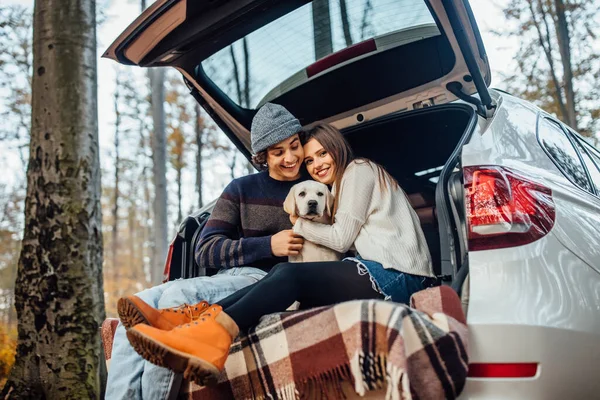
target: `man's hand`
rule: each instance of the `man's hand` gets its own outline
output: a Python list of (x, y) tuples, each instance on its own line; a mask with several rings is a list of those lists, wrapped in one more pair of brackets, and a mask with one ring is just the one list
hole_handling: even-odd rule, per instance
[(294, 255), (298, 255), (302, 249), (304, 240), (300, 235), (294, 234), (292, 230), (284, 230), (276, 234), (271, 237), (271, 249), (274, 256), (280, 257)]

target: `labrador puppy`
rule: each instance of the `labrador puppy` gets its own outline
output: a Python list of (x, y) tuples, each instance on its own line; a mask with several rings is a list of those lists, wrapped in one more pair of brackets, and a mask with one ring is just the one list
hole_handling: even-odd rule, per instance
[[(334, 197), (325, 184), (309, 180), (294, 185), (290, 190), (284, 202), (284, 211), (293, 216), (325, 224), (332, 224), (331, 212)], [(289, 262), (295, 262), (337, 261), (341, 260), (341, 254), (319, 244), (305, 240), (303, 247), (299, 255), (295, 256), (289, 256)]]

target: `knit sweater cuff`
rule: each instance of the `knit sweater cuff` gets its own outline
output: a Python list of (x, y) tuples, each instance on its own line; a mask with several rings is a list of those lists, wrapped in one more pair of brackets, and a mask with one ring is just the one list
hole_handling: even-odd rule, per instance
[(244, 238), (243, 240), (244, 262), (245, 264), (264, 259), (273, 257), (271, 247), (271, 235), (268, 236)]

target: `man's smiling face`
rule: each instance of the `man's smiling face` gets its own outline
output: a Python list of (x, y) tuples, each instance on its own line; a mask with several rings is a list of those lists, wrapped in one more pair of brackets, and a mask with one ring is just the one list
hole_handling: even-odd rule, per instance
[(304, 156), (304, 151), (299, 139), (299, 135), (295, 134), (289, 138), (272, 146), (267, 149), (267, 160), (269, 175), (274, 179), (282, 181), (292, 181), (298, 179), (300, 175), (300, 169)]

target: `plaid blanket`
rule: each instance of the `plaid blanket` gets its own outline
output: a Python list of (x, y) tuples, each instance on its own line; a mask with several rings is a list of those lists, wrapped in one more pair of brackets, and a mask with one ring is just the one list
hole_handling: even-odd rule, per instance
[(457, 294), (447, 287), (426, 289), (412, 296), (411, 308), (401, 304), (377, 300), (354, 301), (309, 310), (269, 315), (262, 318), (261, 322), (233, 344), (218, 385), (213, 387), (200, 387), (193, 383), (184, 383), (179, 398), (196, 399), (260, 399), (273, 398), (282, 400), (319, 397), (337, 399), (346, 397), (341, 384), (351, 384), (357, 394), (363, 396), (367, 391), (382, 390), (386, 399), (452, 399), (458, 397), (464, 386), (468, 369), (467, 342), (468, 335), (465, 318)]

